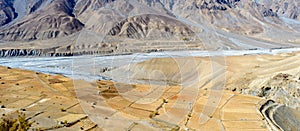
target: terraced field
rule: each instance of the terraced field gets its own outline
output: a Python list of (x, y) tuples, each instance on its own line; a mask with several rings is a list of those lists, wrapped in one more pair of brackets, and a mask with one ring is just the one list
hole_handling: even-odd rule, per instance
[[(283, 129), (298, 129), (299, 119), (299, 95), (299, 67), (299, 52), (270, 55), (225, 56), (225, 65), (220, 61), (211, 61), (212, 59), (206, 57), (190, 58), (163, 58), (151, 59), (146, 61), (117, 68), (104, 73), (116, 81), (98, 80), (92, 81), (75, 80), (59, 75), (51, 75), (7, 67), (0, 67), (0, 97), (0, 114), (13, 115), (15, 111), (24, 112), (28, 120), (33, 122), (32, 129), (53, 130), (121, 130), (197, 130), (201, 129), (208, 130), (260, 130)], [(127, 82), (119, 78), (126, 78)], [(217, 62), (213, 67), (212, 62)], [(165, 66), (166, 62), (170, 65)]]

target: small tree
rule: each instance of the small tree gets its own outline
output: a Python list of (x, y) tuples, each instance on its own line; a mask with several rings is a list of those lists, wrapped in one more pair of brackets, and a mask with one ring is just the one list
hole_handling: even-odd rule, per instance
[(17, 112), (18, 116), (18, 118), (16, 119), (11, 118), (13, 117), (9, 117), (5, 115), (3, 115), (0, 121), (0, 130), (3, 131), (25, 131), (29, 130), (30, 126), (31, 128), (32, 123), (27, 120), (25, 114), (23, 113)]
[(185, 41), (189, 41), (190, 39), (186, 37), (183, 37), (182, 40)]

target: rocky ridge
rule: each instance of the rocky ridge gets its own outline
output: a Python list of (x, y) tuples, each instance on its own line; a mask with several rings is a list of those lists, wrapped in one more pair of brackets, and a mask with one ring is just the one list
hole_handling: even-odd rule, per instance
[(38, 8), (34, 5), (30, 10), (31, 13), (22, 18), (10, 26), (5, 27), (1, 29), (0, 39), (7, 41), (28, 41), (48, 39), (59, 37), (67, 36), (77, 32), (83, 28), (84, 24), (77, 20), (72, 13), (75, 3), (66, 0), (62, 1), (58, 0), (60, 1), (55, 1), (51, 2), (48, 6), (42, 9), (38, 10), (33, 8)]
[[(0, 33), (1, 45), (6, 46), (12, 45), (17, 41), (19, 46), (29, 45), (34, 42), (33, 47), (43, 49), (44, 47), (51, 48), (59, 47), (64, 48), (62, 45), (71, 45), (77, 52), (93, 50), (106, 50), (105, 45), (110, 44), (111, 40), (124, 41), (130, 40), (139, 42), (141, 46), (147, 43), (139, 40), (143, 39), (150, 40), (158, 40), (168, 38), (168, 42), (174, 39), (173, 43), (182, 43), (182, 40), (194, 40), (195, 43), (199, 43), (195, 49), (213, 49), (239, 49), (266, 48), (271, 46), (290, 47), (296, 46), (299, 42), (299, 35), (300, 28), (297, 23), (299, 11), (298, 6), (299, 2), (292, 0), (287, 1), (275, 0), (252, 1), (240, 0), (209, 0), (191, 1), (169, 0), (129, 0), (125, 1), (117, 0), (91, 0), (87, 1), (83, 0), (26, 0), (25, 6), (19, 6), (17, 0), (1, 0), (2, 9)], [(165, 44), (159, 44), (153, 49), (175, 50), (171, 48), (164, 48)], [(84, 46), (85, 49), (76, 49), (76, 46)], [(93, 47), (98, 44), (102, 45), (98, 48), (86, 48)], [(199, 41), (194, 39), (195, 33)], [(71, 37), (72, 41), (65, 41)], [(135, 49), (128, 49), (135, 53)], [(68, 49), (65, 53), (72, 51)], [(11, 46), (12, 49), (18, 46)]]

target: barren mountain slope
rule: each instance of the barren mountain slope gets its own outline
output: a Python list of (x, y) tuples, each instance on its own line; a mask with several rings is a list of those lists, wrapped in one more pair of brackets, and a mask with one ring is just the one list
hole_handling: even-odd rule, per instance
[[(176, 46), (187, 44), (177, 40), (183, 39), (188, 40), (187, 36), (194, 37), (196, 33), (196, 37), (201, 41), (193, 41), (202, 47), (193, 49), (245, 49), (268, 48), (275, 48), (299, 46), (300, 40), (300, 23), (298, 20), (299, 9), (297, 8), (300, 3), (296, 0), (291, 0), (287, 1), (275, 0), (252, 1), (246, 0), (201, 0), (197, 1), (183, 0), (95, 0), (87, 0), (25, 0), (26, 6), (20, 6), (19, 0), (2, 0), (0, 3), (4, 7), (0, 19), (2, 25), (0, 28), (0, 48), (6, 48), (29, 47), (37, 49), (61, 48), (64, 53), (88, 51), (92, 50), (98, 53), (102, 51), (107, 52), (105, 41), (115, 40), (130, 41), (125, 44), (136, 43), (145, 46), (147, 42), (139, 40), (160, 40), (166, 38), (167, 35), (169, 39), (177, 38), (173, 41), (170, 40), (161, 44), (157, 44), (156, 49), (167, 50), (175, 50), (170, 48), (163, 48), (167, 45), (171, 45), (170, 41)], [(152, 42), (147, 46), (153, 46)], [(172, 23), (176, 23), (175, 27)]]
[(5, 27), (1, 30), (0, 37), (2, 40), (13, 41), (28, 41), (48, 39), (53, 38), (66, 36), (70, 35), (79, 31), (83, 28), (84, 24), (77, 20), (72, 13), (75, 3), (65, 0), (58, 0), (52, 2), (46, 7), (38, 11), (29, 14), (22, 18), (18, 21), (12, 24), (11, 26)]
[(300, 1), (290, 0), (281, 0), (277, 1), (267, 0), (258, 0), (257, 2), (262, 4), (267, 8), (268, 8), (277, 13), (278, 16), (281, 16), (289, 18), (294, 19), (300, 20), (300, 18), (299, 13), (300, 15), (299, 9), (300, 5)]
[(12, 1), (4, 0), (0, 0), (0, 26), (2, 26), (9, 23), (10, 22), (15, 18), (16, 18), (17, 15), (13, 7)]

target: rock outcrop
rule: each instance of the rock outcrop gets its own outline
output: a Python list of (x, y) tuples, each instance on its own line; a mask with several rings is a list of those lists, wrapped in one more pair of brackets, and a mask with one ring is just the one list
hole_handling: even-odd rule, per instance
[(243, 92), (246, 94), (250, 94), (255, 95), (261, 97), (265, 97), (265, 98), (274, 100), (277, 103), (286, 105), (294, 108), (300, 111), (300, 84), (299, 77), (300, 76), (281, 73), (280, 73), (275, 76), (269, 80), (265, 81), (262, 85), (264, 85), (260, 88), (255, 88), (247, 89)]
[(75, 52), (66, 51), (60, 52), (62, 51), (57, 51), (57, 48), (51, 48), (49, 49), (1, 49), (0, 52), (0, 57), (29, 57), (27, 56), (34, 57), (46, 57), (44, 56), (51, 57), (68, 56), (88, 55), (98, 54), (107, 55), (105, 54), (110, 54), (113, 52), (111, 51), (99, 51), (93, 50), (89, 51)]
[(17, 13), (16, 13), (14, 8), (13, 7), (13, 0), (0, 0), (0, 27), (6, 24), (7, 24), (17, 17)]
[(264, 7), (269, 9), (270, 10), (271, 10), (277, 14), (279, 16), (285, 17), (293, 19), (300, 20), (299, 14), (300, 14), (299, 8), (300, 6), (300, 2), (295, 0), (282, 0), (278, 1), (274, 0), (259, 0), (257, 2), (263, 5), (264, 5)]
[[(7, 41), (26, 41), (41, 40), (54, 38), (59, 37), (67, 36), (76, 33), (81, 30), (85, 25), (75, 18), (73, 14), (73, 9), (75, 5), (74, 1), (72, 2), (64, 0), (58, 0), (52, 2), (46, 7), (38, 11), (32, 12), (31, 14), (24, 17), (10, 26), (2, 28), (0, 34), (0, 39)], [(33, 6), (31, 11), (36, 10)]]
[(288, 106), (276, 103), (272, 100), (266, 100), (261, 103), (261, 108), (260, 106), (259, 110), (264, 117), (268, 125), (270, 130), (279, 130), (288, 131), (286, 130), (296, 131), (300, 130), (300, 126), (299, 128), (300, 122), (300, 112)]
[(167, 17), (155, 15), (141, 15), (143, 16), (139, 16), (128, 18), (118, 23), (109, 31), (108, 35), (128, 38), (139, 39), (144, 39), (155, 40), (163, 38), (162, 40), (170, 39), (175, 40), (179, 40), (185, 37), (189, 37), (194, 35), (194, 32), (187, 26), (186, 26), (178, 21), (172, 19)]
[[(34, 43), (39, 46), (34, 48), (44, 49), (67, 45), (80, 46), (93, 46), (100, 43), (104, 45), (105, 41), (117, 48), (126, 46), (119, 46), (115, 44), (110, 40), (116, 40), (115, 43), (126, 40), (131, 40), (126, 45), (139, 42), (140, 46), (146, 45), (153, 47), (147, 51), (156, 50), (175, 50), (164, 46), (177, 45), (179, 49), (186, 49), (184, 41), (192, 41), (198, 39), (195, 43), (199, 43), (195, 49), (204, 49), (204, 47), (214, 50), (219, 49), (239, 49), (262, 48), (274, 48), (271, 46), (296, 46), (300, 41), (300, 30), (298, 18), (299, 12), (298, 5), (300, 3), (295, 0), (291, 0), (284, 2), (277, 0), (250, 1), (242, 0), (201, 0), (197, 1), (167, 0), (126, 0), (128, 1), (117, 0), (27, 0), (21, 4), (16, 4), (20, 1), (14, 0), (1, 0), (0, 3), (1, 8), (0, 13), (0, 38), (1, 46), (6, 45), (16, 45), (13, 48)], [(168, 40), (163, 42), (152, 44), (139, 40)], [(106, 47), (100, 47), (100, 50), (106, 50)], [(13, 44), (17, 42), (20, 45)], [(132, 45), (129, 50), (136, 52), (131, 49)]]

